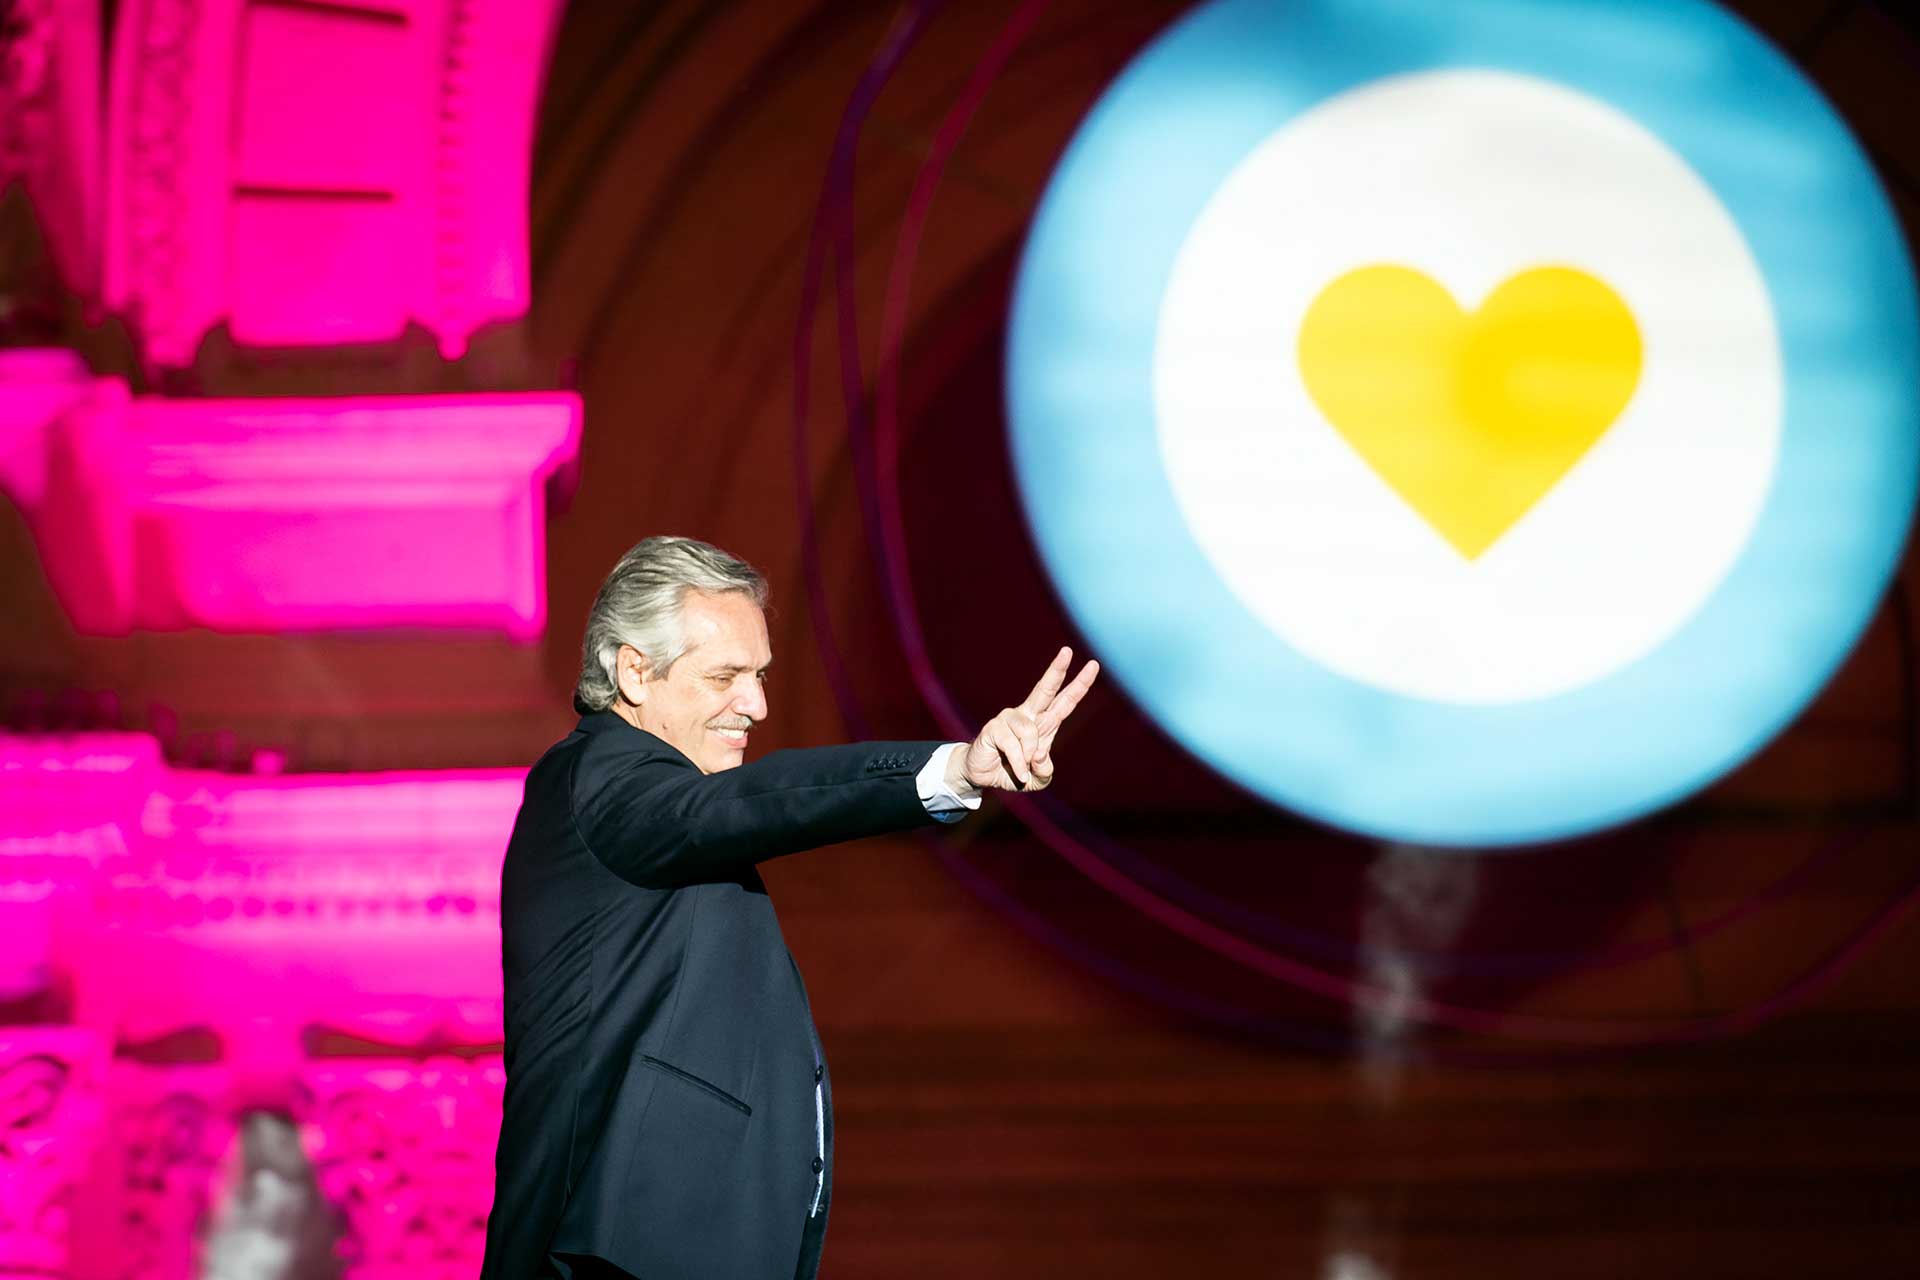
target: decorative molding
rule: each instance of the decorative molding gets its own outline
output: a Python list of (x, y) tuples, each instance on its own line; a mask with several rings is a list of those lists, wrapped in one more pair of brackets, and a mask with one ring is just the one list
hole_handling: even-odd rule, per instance
[(435, 198), (433, 310), (442, 332), (461, 335), (448, 341), (442, 351), (452, 359), (464, 350), (469, 318), (461, 314), (471, 250), (461, 232), (469, 204), (468, 176), (462, 154), (473, 97), (471, 58), (474, 35), (470, 0), (450, 0), (446, 14), (446, 38), (435, 134)]
[(103, 1130), (104, 1108), (103, 1086), (104, 1042), (98, 1034), (75, 1027), (0, 1027), (0, 1274), (65, 1275), (71, 1263), (71, 1231), (75, 1204)]
[(296, 1113), (324, 1195), (343, 1214), (347, 1230), (340, 1249), (353, 1280), (406, 1276), (427, 1280), (468, 1280), (479, 1271), (487, 1215), (494, 1188), (494, 1145), (498, 1134), (505, 1077), (499, 1058), (474, 1060), (341, 1059), (311, 1065), (303, 1076)]
[(202, 627), (218, 631), (346, 630), (407, 626), (494, 630), (526, 643), (537, 641), (545, 626), (545, 500), (550, 479), (578, 455), (581, 403), (571, 392), (241, 401), (130, 398), (118, 379), (31, 377), (0, 359), (0, 481), (29, 515), (49, 581), (76, 629), (92, 635)]
[(377, 8), (354, 3), (283, 5), (236, 0), (127, 0), (119, 7), (110, 74), (106, 279), (108, 302), (132, 319), (150, 364), (188, 366), (208, 329), (224, 322), (239, 345), (274, 348), (397, 340), (411, 319), (434, 331), (446, 358), (457, 358), (481, 324), (524, 314), (530, 302), (527, 213), (534, 115), (562, 0), (415, 0)]
[(122, 310), (153, 351), (171, 351), (198, 339), (185, 331), (191, 311), (183, 276), (201, 264), (188, 262), (195, 225), (189, 182), (198, 175), (191, 112), (197, 70), (215, 65), (197, 47), (202, 13), (197, 0), (138, 0), (120, 6), (110, 72), (105, 273), (104, 288), (108, 306)]
[(153, 1066), (115, 1061), (111, 1074), (111, 1116), (114, 1152), (118, 1158), (120, 1213), (113, 1234), (117, 1237), (88, 1270), (95, 1275), (111, 1274), (129, 1280), (187, 1280), (196, 1274), (197, 1236), (207, 1218), (223, 1156), (232, 1148), (238, 1120), (231, 1074), (222, 1066)]

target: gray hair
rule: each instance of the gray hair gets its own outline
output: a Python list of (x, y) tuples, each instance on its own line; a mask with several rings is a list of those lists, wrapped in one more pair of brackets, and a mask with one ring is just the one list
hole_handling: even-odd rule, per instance
[(590, 610), (583, 642), (581, 669), (574, 696), (575, 710), (583, 714), (608, 709), (616, 699), (617, 654), (624, 644), (647, 656), (650, 676), (664, 676), (687, 650), (681, 609), (687, 592), (744, 593), (763, 608), (768, 594), (765, 579), (748, 563), (710, 544), (688, 537), (658, 536), (642, 540), (623, 556), (605, 580)]

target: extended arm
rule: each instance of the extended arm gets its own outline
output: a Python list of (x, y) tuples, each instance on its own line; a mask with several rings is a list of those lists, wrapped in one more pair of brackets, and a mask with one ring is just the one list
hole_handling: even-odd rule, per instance
[(994, 716), (971, 743), (881, 742), (774, 752), (760, 761), (706, 775), (671, 748), (636, 751), (606, 763), (577, 763), (573, 783), (573, 811), (580, 834), (600, 861), (632, 884), (661, 889), (731, 877), (743, 865), (823, 845), (927, 824), (949, 806), (919, 792), (916, 777), (938, 749), (948, 745), (943, 789), (965, 808), (975, 805), (979, 789), (1035, 791), (1052, 783), (1052, 748), (1056, 734), (1095, 680), (1099, 665), (1089, 662), (1071, 682), (1066, 679), (1072, 651), (1063, 648), (1025, 701)]
[(615, 873), (641, 887), (664, 888), (731, 876), (743, 865), (823, 845), (923, 825), (933, 820), (916, 792), (915, 775), (941, 744), (934, 742), (873, 742), (773, 752), (759, 761), (713, 774), (703, 774), (679, 755), (649, 751), (634, 754), (598, 776), (576, 773), (573, 802), (579, 831), (592, 852)]

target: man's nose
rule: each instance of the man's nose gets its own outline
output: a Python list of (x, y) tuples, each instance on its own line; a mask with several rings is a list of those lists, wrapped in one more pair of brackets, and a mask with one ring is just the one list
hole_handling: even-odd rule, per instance
[(734, 709), (737, 713), (754, 720), (765, 719), (768, 710), (764, 687), (758, 680), (750, 680), (740, 696), (736, 698)]

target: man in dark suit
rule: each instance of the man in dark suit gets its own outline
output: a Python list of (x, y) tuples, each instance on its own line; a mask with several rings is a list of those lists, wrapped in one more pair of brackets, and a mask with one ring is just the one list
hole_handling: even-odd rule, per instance
[(994, 716), (972, 743), (876, 742), (779, 752), (743, 765), (750, 727), (768, 713), (762, 685), (771, 659), (761, 577), (741, 560), (690, 538), (650, 538), (629, 551), (603, 585), (590, 614), (575, 702), (582, 720), (531, 769), (503, 869), (502, 910), (507, 1089), (482, 1280), (634, 1276), (644, 1280), (785, 1280), (816, 1275), (831, 1195), (831, 1088), (802, 983), (754, 864), (789, 852), (964, 816), (985, 789), (1036, 790), (1051, 782), (1053, 737), (1098, 674), (1091, 662), (1069, 683), (1065, 648), (1025, 701)]

